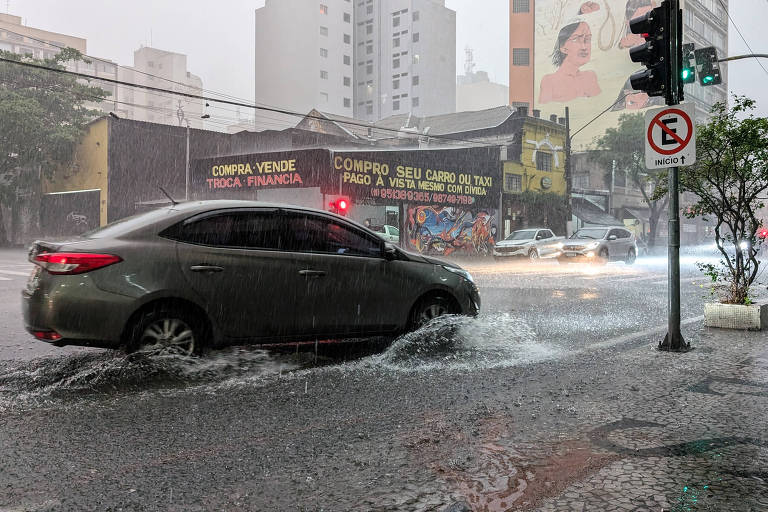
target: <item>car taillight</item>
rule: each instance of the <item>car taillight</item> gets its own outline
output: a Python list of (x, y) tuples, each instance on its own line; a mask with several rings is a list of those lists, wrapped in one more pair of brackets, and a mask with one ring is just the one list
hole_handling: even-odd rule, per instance
[(32, 331), (32, 334), (38, 339), (45, 341), (57, 341), (63, 338), (61, 335), (54, 331)]
[(122, 261), (120, 257), (108, 254), (76, 253), (43, 253), (35, 256), (33, 262), (41, 267), (51, 274), (58, 275), (69, 275), (85, 273), (100, 268)]

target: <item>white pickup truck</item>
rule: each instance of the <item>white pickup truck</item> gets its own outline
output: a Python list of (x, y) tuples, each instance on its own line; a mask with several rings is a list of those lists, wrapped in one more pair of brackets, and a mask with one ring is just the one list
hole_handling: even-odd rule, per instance
[(559, 256), (562, 250), (564, 237), (556, 237), (551, 230), (542, 228), (531, 228), (513, 232), (503, 240), (496, 243), (493, 250), (494, 258), (498, 259), (510, 257), (523, 257), (527, 258), (531, 261), (535, 261), (541, 258), (553, 258)]

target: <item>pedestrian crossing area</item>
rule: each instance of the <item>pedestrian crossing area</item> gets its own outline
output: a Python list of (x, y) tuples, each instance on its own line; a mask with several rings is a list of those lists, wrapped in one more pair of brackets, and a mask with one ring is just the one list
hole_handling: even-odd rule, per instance
[(18, 282), (22, 284), (26, 281), (33, 269), (33, 265), (27, 262), (23, 263), (6, 262), (0, 261), (0, 287), (4, 283), (9, 284), (12, 282)]

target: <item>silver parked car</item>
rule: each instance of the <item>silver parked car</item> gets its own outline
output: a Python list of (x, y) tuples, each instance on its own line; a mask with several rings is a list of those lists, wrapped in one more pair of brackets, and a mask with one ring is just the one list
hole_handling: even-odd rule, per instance
[(496, 260), (507, 257), (523, 257), (527, 258), (532, 262), (542, 258), (551, 258), (559, 256), (564, 237), (557, 237), (550, 229), (537, 228), (514, 231), (503, 240), (496, 243), (493, 249), (493, 255)]
[(579, 230), (563, 243), (562, 254), (558, 259), (561, 263), (568, 263), (580, 261), (586, 261), (598, 263), (605, 263), (611, 261), (623, 261), (630, 265), (635, 262), (638, 252), (636, 241), (633, 233), (626, 228), (602, 227), (587, 227)]
[(368, 228), (373, 231), (384, 240), (397, 245), (400, 241), (400, 232), (398, 228), (394, 226), (388, 225), (376, 226), (372, 225)]
[(204, 348), (243, 343), (284, 342), (396, 334), (416, 327), (446, 313), (477, 315), (481, 299), (469, 273), (454, 264), (400, 250), (382, 240), (375, 233), (344, 218), (326, 212), (306, 208), (245, 201), (204, 201), (175, 205), (125, 219), (66, 243), (35, 242), (28, 255), (36, 267), (23, 294), (23, 317), (28, 330), (38, 339), (60, 345), (82, 345), (190, 354)]

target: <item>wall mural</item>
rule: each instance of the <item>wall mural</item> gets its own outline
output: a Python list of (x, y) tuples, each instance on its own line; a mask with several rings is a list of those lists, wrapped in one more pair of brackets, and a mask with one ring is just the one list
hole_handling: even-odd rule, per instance
[(407, 248), (423, 254), (446, 256), (452, 254), (486, 256), (490, 254), (497, 235), (497, 211), (493, 209), (480, 209), (475, 212), (454, 207), (432, 206), (411, 206), (406, 208), (407, 214)]

